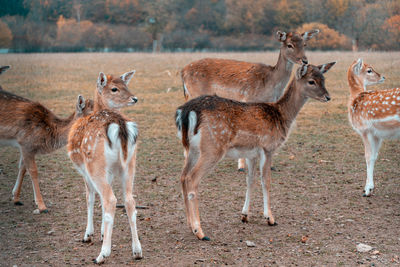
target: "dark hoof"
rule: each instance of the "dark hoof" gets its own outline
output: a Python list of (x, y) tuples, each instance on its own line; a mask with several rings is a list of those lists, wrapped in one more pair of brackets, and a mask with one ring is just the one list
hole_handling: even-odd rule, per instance
[(211, 239), (209, 237), (205, 236), (200, 240), (205, 241), (210, 241)]
[(248, 215), (246, 215), (242, 214), (241, 219), (242, 222), (244, 223), (248, 223)]
[(19, 206), (23, 206), (24, 204), (20, 201), (16, 201), (18, 202), (14, 202), (14, 205)]
[(238, 172), (245, 172), (245, 168), (240, 168), (239, 167)]
[(99, 263), (98, 264), (97, 259), (93, 259), (93, 263), (99, 265), (100, 265), (104, 263), (104, 261)]
[(89, 239), (85, 241), (86, 240), (82, 239), (82, 243), (91, 243), (92, 241), (90, 237)]
[(48, 213), (49, 212), (48, 209), (47, 209), (40, 211), (40, 213)]
[(277, 226), (278, 225), (275, 221), (273, 224), (268, 221), (268, 225), (271, 226)]
[(272, 170), (270, 171), (276, 171), (278, 170), (274, 167), (269, 168)]

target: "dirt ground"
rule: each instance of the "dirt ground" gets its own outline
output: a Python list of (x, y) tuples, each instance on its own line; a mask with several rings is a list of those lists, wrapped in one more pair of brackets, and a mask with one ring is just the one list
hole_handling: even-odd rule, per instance
[[(183, 159), (182, 145), (177, 137), (173, 117), (176, 107), (184, 102), (180, 78), (177, 74), (180, 69), (191, 61), (205, 57), (219, 57), (275, 64), (278, 52), (260, 53), (192, 54), (125, 54), (121, 53), (99, 54), (50, 54), (0, 55), (1, 66), (8, 64), (13, 67), (0, 77), (0, 83), (4, 89), (41, 102), (63, 118), (73, 111), (77, 94), (92, 97), (99, 71), (107, 73), (121, 74), (133, 69), (137, 71), (129, 87), (140, 101), (135, 107), (124, 109), (123, 113), (137, 122), (140, 130), (135, 191), (137, 204), (150, 208), (138, 211), (138, 227), (144, 258), (139, 261), (132, 260), (131, 237), (128, 221), (123, 209), (117, 209), (114, 226), (112, 252), (104, 265), (113, 266), (133, 264), (139, 266), (217, 266), (224, 265), (259, 266), (400, 266), (400, 145), (398, 140), (386, 140), (382, 146), (375, 170), (375, 190), (370, 198), (361, 197), (365, 183), (366, 171), (362, 141), (349, 125), (346, 110), (348, 91), (346, 71), (351, 62), (359, 57), (374, 65), (376, 70), (386, 76), (386, 83), (373, 88), (390, 88), (400, 84), (400, 53), (308, 52), (309, 61), (315, 65), (337, 60), (337, 64), (326, 75), (326, 86), (333, 100), (328, 103), (309, 101), (302, 110), (287, 142), (273, 158), (272, 187), (271, 197), (273, 213), (278, 224), (275, 228), (268, 226), (262, 214), (262, 192), (258, 181), (255, 186), (248, 225), (241, 222), (240, 215), (245, 196), (245, 174), (236, 172), (236, 161), (225, 159), (200, 184), (200, 210), (203, 230), (212, 240), (208, 242), (197, 240), (186, 225), (179, 180)], [(11, 193), (17, 174), (19, 150), (9, 147), (0, 147), (0, 266), (43, 266), (90, 265), (101, 249), (100, 234), (101, 211), (97, 196), (95, 208), (95, 241), (88, 244), (81, 242), (86, 226), (86, 205), (83, 179), (73, 168), (64, 148), (51, 154), (37, 156), (40, 186), (49, 214), (34, 215), (33, 191), (29, 176), (25, 177), (21, 196), (24, 206), (14, 206), (11, 200)], [(373, 250), (363, 253), (357, 252), (356, 247), (359, 242), (371, 246)], [(114, 182), (120, 204), (122, 197), (117, 176)], [(247, 247), (246, 241), (253, 241), (256, 247)]]

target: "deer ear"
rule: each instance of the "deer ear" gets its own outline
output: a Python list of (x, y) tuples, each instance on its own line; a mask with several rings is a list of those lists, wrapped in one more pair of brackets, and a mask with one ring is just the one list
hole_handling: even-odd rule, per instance
[(283, 42), (285, 41), (287, 36), (286, 32), (277, 31), (276, 34), (276, 38), (279, 40), (277, 41)]
[(321, 72), (321, 73), (325, 73), (332, 67), (337, 63), (335, 62), (330, 62), (332, 63), (328, 63), (321, 65), (317, 66)]
[(1, 74), (6, 71), (6, 70), (10, 68), (10, 66), (4, 66), (0, 67), (0, 74)]
[(103, 89), (106, 85), (107, 83), (107, 79), (106, 75), (102, 72), (100, 72), (99, 75), (97, 82), (97, 88), (100, 94), (102, 93)]
[(129, 83), (136, 71), (134, 70), (131, 71), (126, 73), (124, 73), (124, 74), (120, 76), (123, 81), (124, 81), (125, 85), (128, 85)]
[(359, 75), (361, 72), (363, 65), (363, 60), (360, 58), (359, 58), (353, 68), (354, 73), (357, 75)]
[(307, 41), (314, 37), (314, 36), (320, 32), (319, 29), (315, 29), (307, 32), (304, 32), (302, 35), (304, 41)]
[(296, 76), (298, 80), (302, 78), (307, 72), (308, 65), (304, 65), (304, 64), (299, 68), (298, 69), (296, 73)]
[(83, 96), (79, 95), (78, 94), (78, 98), (76, 106), (76, 110), (78, 114), (82, 114), (85, 107), (85, 100)]

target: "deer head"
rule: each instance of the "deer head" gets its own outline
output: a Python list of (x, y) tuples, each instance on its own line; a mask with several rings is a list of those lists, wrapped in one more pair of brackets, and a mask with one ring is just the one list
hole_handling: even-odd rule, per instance
[(128, 91), (128, 85), (135, 72), (134, 70), (117, 77), (110, 75), (105, 75), (104, 73), (100, 72), (97, 82), (97, 89), (96, 98), (97, 104), (103, 106), (104, 108), (117, 109), (117, 110), (123, 107), (134, 105), (138, 100), (133, 94)]
[(329, 63), (317, 66), (311, 65), (303, 65), (297, 70), (296, 75), (296, 82), (300, 87), (303, 95), (307, 97), (315, 99), (322, 102), (326, 102), (331, 99), (327, 90), (325, 87), (325, 80), (323, 74), (327, 72), (336, 62)]
[(320, 32), (316, 29), (311, 31), (300, 34), (293, 32), (288, 33), (279, 31), (276, 34), (277, 39), (282, 43), (281, 48), (281, 52), (285, 58), (287, 58), (290, 62), (300, 64), (307, 64), (308, 60), (305, 54), (304, 47), (306, 46), (306, 42), (314, 36)]
[(358, 80), (363, 86), (365, 91), (367, 85), (372, 85), (382, 83), (385, 81), (385, 77), (380, 74), (374, 70), (374, 68), (370, 65), (365, 63), (364, 64), (362, 59), (360, 58), (356, 61), (354, 61), (349, 70), (349, 72), (352, 71), (354, 78)]

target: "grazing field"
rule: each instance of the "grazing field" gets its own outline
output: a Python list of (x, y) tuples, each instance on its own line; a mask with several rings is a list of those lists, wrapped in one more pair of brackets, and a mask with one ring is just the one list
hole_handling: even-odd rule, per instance
[[(143, 249), (143, 259), (135, 262), (132, 257), (130, 228), (123, 209), (117, 209), (114, 226), (112, 255), (105, 261), (107, 266), (133, 264), (140, 266), (236, 265), (271, 266), (275, 265), (324, 266), (345, 265), (386, 266), (400, 264), (400, 141), (384, 141), (375, 169), (375, 190), (370, 198), (361, 197), (367, 175), (361, 138), (350, 128), (347, 118), (348, 89), (346, 71), (352, 61), (361, 57), (386, 77), (386, 83), (373, 89), (390, 88), (400, 85), (400, 53), (308, 52), (309, 62), (316, 65), (333, 61), (339, 61), (326, 75), (326, 86), (333, 100), (327, 103), (310, 100), (301, 111), (289, 139), (273, 158), (272, 187), (271, 193), (272, 211), (279, 226), (269, 228), (262, 214), (262, 194), (259, 182), (255, 186), (248, 225), (241, 222), (240, 215), (245, 196), (245, 173), (237, 173), (235, 160), (226, 159), (200, 183), (200, 208), (203, 230), (211, 238), (210, 242), (198, 241), (187, 227), (179, 180), (183, 161), (182, 145), (177, 137), (173, 118), (176, 107), (184, 102), (179, 70), (191, 61), (206, 57), (219, 57), (275, 64), (279, 52), (262, 53), (188, 54), (132, 54), (118, 53), (100, 54), (19, 54), (0, 55), (0, 65), (12, 65), (11, 69), (0, 77), (0, 84), (4, 89), (25, 97), (39, 101), (61, 117), (67, 117), (74, 109), (77, 95), (81, 94), (86, 98), (92, 97), (99, 72), (122, 74), (132, 69), (137, 69), (129, 87), (139, 100), (137, 105), (123, 110), (123, 113), (137, 122), (140, 130), (135, 191), (137, 205), (150, 207), (138, 212), (138, 230)], [(29, 176), (25, 177), (21, 195), (24, 206), (14, 206), (11, 200), (11, 193), (17, 174), (19, 150), (8, 147), (0, 147), (0, 265), (41, 266), (90, 265), (101, 249), (100, 234), (101, 210), (97, 196), (95, 208), (95, 242), (88, 244), (81, 242), (86, 226), (86, 204), (83, 178), (74, 170), (64, 147), (54, 153), (37, 157), (40, 184), (45, 203), (49, 209), (49, 214), (34, 215), (33, 191)], [(360, 253), (355, 248), (359, 242), (374, 247), (370, 252)], [(115, 178), (118, 202), (122, 203), (119, 180)], [(256, 247), (247, 247), (246, 241), (253, 241)]]

